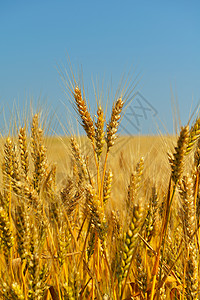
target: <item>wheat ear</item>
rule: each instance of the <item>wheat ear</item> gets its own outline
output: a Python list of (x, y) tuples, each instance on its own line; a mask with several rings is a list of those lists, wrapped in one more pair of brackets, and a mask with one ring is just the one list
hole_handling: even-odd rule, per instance
[(128, 214), (132, 212), (132, 210), (134, 203), (135, 203), (137, 194), (139, 190), (142, 177), (143, 173), (144, 165), (144, 159), (142, 156), (137, 164), (134, 173), (131, 174), (130, 178), (130, 182), (128, 188), (128, 193), (126, 203)]
[(186, 291), (187, 299), (198, 299), (197, 295), (198, 289), (198, 251), (196, 245), (194, 233), (196, 228), (196, 215), (194, 199), (193, 179), (188, 175), (183, 177), (182, 181), (180, 183), (180, 192), (182, 203), (182, 215), (184, 234), (186, 242), (187, 255), (186, 268), (185, 280), (186, 284)]
[(40, 246), (41, 242), (40, 240), (40, 236), (38, 233), (38, 229), (35, 225), (37, 224), (32, 224), (31, 233), (32, 234), (31, 239), (30, 249), (31, 255), (30, 261), (28, 266), (28, 270), (29, 274), (28, 281), (29, 285), (28, 298), (30, 300), (42, 299), (44, 296), (45, 290), (47, 286), (46, 282), (48, 269), (46, 264), (42, 264), (42, 268), (40, 263), (41, 259)]
[[(169, 162), (170, 162), (172, 171), (168, 189), (168, 193), (166, 201), (165, 214), (163, 220), (161, 229), (160, 240), (154, 264), (152, 275), (152, 284), (150, 300), (154, 299), (155, 288), (156, 284), (156, 279), (158, 272), (160, 263), (161, 247), (162, 249), (162, 257), (164, 257), (166, 238), (169, 222), (171, 213), (171, 209), (175, 194), (177, 184), (179, 181), (182, 175), (184, 163), (184, 158), (185, 156), (188, 143), (189, 133), (189, 126), (186, 126), (181, 128), (180, 134), (177, 143), (177, 147), (175, 147), (175, 152), (172, 157), (172, 155), (168, 154)], [(171, 191), (171, 178), (174, 183), (173, 189)], [(161, 265), (161, 269), (162, 271), (162, 267)]]
[(33, 184), (35, 189), (39, 194), (40, 190), (42, 181), (47, 174), (47, 163), (46, 148), (43, 144), (43, 131), (39, 126), (39, 118), (37, 113), (33, 118), (32, 122), (31, 133), (31, 152), (34, 165)]
[(16, 206), (15, 219), (16, 233), (17, 249), (19, 254), (22, 261), (25, 259), (28, 265), (30, 260), (31, 255), (30, 250), (31, 234), (30, 229), (31, 231), (30, 209), (25, 203), (25, 201), (20, 201), (20, 204)]
[(27, 144), (26, 128), (24, 126), (22, 129), (21, 127), (18, 134), (19, 148), (20, 150), (21, 166), (25, 177), (27, 177), (29, 169), (28, 153)]
[(173, 158), (171, 155), (169, 158), (172, 170), (172, 180), (175, 182), (173, 183), (177, 183), (181, 176), (183, 170), (184, 160), (184, 156), (185, 156), (188, 144), (189, 132), (189, 126), (187, 126), (182, 128), (177, 142), (177, 147), (175, 147), (175, 153), (173, 154)]
[(158, 197), (157, 192), (155, 187), (153, 187), (152, 190), (152, 194), (150, 198), (149, 205), (149, 207), (145, 222), (145, 236), (148, 243), (149, 243), (153, 236), (156, 232), (156, 220), (158, 208)]
[(94, 188), (90, 185), (88, 185), (86, 189), (86, 201), (88, 209), (89, 210), (93, 226), (94, 226), (97, 232), (100, 239), (100, 240), (104, 241), (106, 233), (106, 221), (103, 208), (101, 205), (101, 203), (99, 197)]
[(144, 215), (144, 211), (143, 207), (135, 204), (133, 208), (132, 215), (132, 219), (130, 223), (129, 227), (126, 233), (125, 234), (124, 239), (123, 252), (121, 262), (121, 275), (119, 278), (119, 283), (121, 286), (121, 281), (126, 278), (128, 274), (129, 268), (131, 264), (134, 252), (137, 237), (138, 233), (141, 228), (142, 223)]
[(142, 257), (141, 253), (145, 250), (140, 247), (139, 248), (136, 254), (136, 279), (137, 285), (139, 289), (141, 292), (143, 298), (145, 298), (145, 294), (147, 289), (147, 273), (145, 269), (144, 262), (142, 261)]
[(107, 144), (107, 152), (109, 151), (110, 147), (112, 147), (113, 146), (116, 139), (117, 138), (116, 135), (118, 128), (122, 110), (123, 106), (124, 102), (123, 104), (122, 98), (118, 98), (118, 99), (114, 104), (112, 110), (110, 122), (107, 125), (107, 136), (106, 140)]
[(198, 118), (195, 123), (190, 130), (188, 141), (188, 143), (186, 151), (186, 155), (190, 153), (194, 146), (194, 145), (200, 136), (200, 118)]
[(5, 282), (4, 281), (1, 285), (1, 287), (0, 296), (1, 294), (3, 298), (1, 299), (12, 300), (23, 300), (25, 299), (24, 294), (20, 286), (17, 282), (13, 282), (10, 286), (10, 283), (9, 285)]
[(103, 202), (105, 205), (108, 201), (110, 197), (111, 191), (112, 180), (113, 174), (111, 170), (107, 170), (109, 171), (106, 171), (104, 180), (103, 191)]
[(194, 234), (196, 227), (196, 215), (195, 217), (196, 212), (195, 211), (194, 198), (193, 179), (188, 175), (184, 176), (179, 185), (179, 192), (181, 196), (182, 202), (182, 217), (183, 227), (185, 235), (185, 237), (189, 239), (189, 241), (191, 240)]
[(74, 97), (77, 111), (80, 116), (82, 121), (81, 125), (82, 125), (89, 139), (91, 139), (93, 142), (95, 135), (95, 130), (94, 126), (93, 121), (89, 112), (86, 105), (86, 102), (82, 97), (81, 91), (77, 85), (74, 90)]
[(200, 162), (200, 137), (197, 142), (197, 143), (194, 155), (194, 163), (197, 170), (199, 170)]
[(14, 239), (12, 230), (11, 223), (9, 219), (8, 214), (3, 208), (4, 207), (0, 207), (0, 223), (1, 241), (3, 245), (4, 253), (7, 262), (9, 261), (11, 250), (14, 244)]
[(99, 106), (97, 112), (97, 120), (95, 124), (96, 125), (95, 132), (95, 136), (96, 146), (95, 150), (97, 155), (98, 160), (99, 160), (102, 152), (103, 146), (105, 142), (104, 135), (105, 137), (104, 126), (104, 121), (105, 123), (103, 111), (101, 107), (102, 106)]
[(78, 171), (79, 177), (80, 182), (84, 180), (88, 182), (89, 176), (86, 161), (83, 156), (80, 149), (79, 145), (75, 137), (71, 137), (71, 140), (70, 138), (72, 152), (75, 162), (78, 167)]

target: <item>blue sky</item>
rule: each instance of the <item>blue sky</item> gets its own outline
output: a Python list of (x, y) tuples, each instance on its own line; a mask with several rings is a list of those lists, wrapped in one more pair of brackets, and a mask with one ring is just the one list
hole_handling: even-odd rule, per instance
[[(163, 133), (173, 131), (173, 126), (171, 104), (172, 90), (174, 95), (178, 100), (181, 120), (183, 124), (187, 123), (190, 113), (200, 101), (200, 5), (199, 1), (170, 0), (162, 1), (109, 0), (105, 1), (69, 1), (58, 0), (12, 1), (0, 1), (0, 109), (4, 108), (6, 115), (15, 100), (22, 111), (26, 99), (32, 99), (33, 103), (37, 103), (39, 96), (45, 102), (44, 109), (48, 106), (51, 111), (56, 110), (60, 120), (68, 117), (68, 111), (63, 103), (70, 109), (70, 105), (65, 98), (61, 85), (61, 81), (57, 68), (68, 67), (68, 55), (72, 64), (75, 74), (80, 64), (83, 69), (84, 86), (91, 88), (91, 78), (99, 77), (99, 83), (104, 78), (105, 82), (112, 77), (112, 83), (113, 91), (117, 88), (123, 73), (132, 70), (132, 79), (140, 73), (142, 77), (135, 91), (139, 91), (141, 96), (132, 102), (126, 112), (128, 117), (124, 126), (131, 134), (143, 133), (156, 133), (156, 122)], [(146, 110), (144, 114), (138, 106), (146, 104)], [(96, 101), (90, 92), (91, 108)], [(137, 116), (130, 114), (134, 111)], [(152, 117), (155, 122), (151, 125)]]

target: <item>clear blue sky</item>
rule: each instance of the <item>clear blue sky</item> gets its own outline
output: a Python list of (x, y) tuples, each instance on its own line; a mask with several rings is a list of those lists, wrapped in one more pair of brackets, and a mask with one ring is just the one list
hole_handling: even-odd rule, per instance
[[(61, 102), (68, 104), (60, 85), (61, 81), (56, 67), (62, 65), (67, 66), (67, 52), (74, 67), (83, 65), (83, 75), (85, 86), (89, 85), (92, 77), (106, 78), (112, 76), (113, 88), (116, 88), (124, 71), (129, 71), (130, 66), (136, 69), (135, 76), (141, 71), (142, 77), (137, 89), (156, 111), (155, 122), (161, 119), (169, 132), (173, 129), (171, 105), (171, 86), (179, 102), (181, 119), (183, 124), (187, 122), (191, 105), (194, 110), (200, 98), (200, 1), (169, 0), (165, 1), (142, 1), (128, 0), (78, 1), (57, 0), (13, 1), (0, 1), (0, 105), (8, 112), (8, 104), (11, 109), (15, 98), (21, 110), (26, 98), (32, 98), (36, 104), (40, 95), (51, 109), (56, 109), (58, 114), (63, 117), (67, 110)], [(143, 115), (131, 121), (137, 122), (127, 127), (131, 133), (137, 133), (138, 129), (133, 125), (139, 125), (141, 133), (155, 132), (146, 122), (151, 116)], [(146, 102), (140, 97), (137, 104)], [(131, 108), (136, 111), (138, 104)], [(126, 109), (130, 119), (132, 114)], [(96, 101), (90, 96), (90, 102)], [(149, 109), (146, 113), (151, 114), (149, 105)]]

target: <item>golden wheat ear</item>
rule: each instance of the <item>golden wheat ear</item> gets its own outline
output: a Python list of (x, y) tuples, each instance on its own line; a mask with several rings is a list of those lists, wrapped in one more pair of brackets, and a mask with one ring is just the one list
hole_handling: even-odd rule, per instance
[(94, 126), (93, 121), (89, 112), (86, 105), (86, 102), (82, 97), (81, 91), (77, 85), (74, 90), (74, 97), (76, 105), (76, 109), (82, 121), (82, 123), (81, 124), (85, 131), (89, 139), (93, 142), (94, 140), (95, 134), (95, 130)]
[(146, 240), (149, 244), (154, 235), (156, 234), (158, 228), (155, 227), (157, 227), (158, 211), (158, 196), (157, 191), (155, 187), (152, 187), (152, 192), (149, 203), (149, 207), (145, 221), (145, 234)]
[(18, 135), (19, 149), (20, 151), (21, 167), (23, 171), (25, 178), (28, 176), (29, 167), (28, 152), (27, 145), (27, 141), (26, 128), (24, 127), (22, 128), (20, 128)]
[(181, 208), (182, 208), (181, 212), (183, 229), (185, 242), (187, 251), (186, 252), (186, 270), (185, 277), (186, 289), (185, 289), (188, 299), (197, 299), (198, 291), (198, 271), (199, 253), (196, 245), (197, 245), (196, 237), (195, 233), (196, 229), (196, 211), (194, 197), (194, 183), (192, 178), (188, 175), (184, 176), (179, 185), (179, 190), (181, 198)]
[(1, 243), (3, 247), (5, 259), (8, 264), (11, 254), (11, 250), (14, 244), (14, 238), (13, 234), (11, 221), (9, 219), (8, 213), (5, 211), (3, 207), (0, 207), (0, 225), (1, 239)]
[(103, 147), (105, 143), (105, 138), (104, 140), (105, 135), (104, 128), (104, 123), (105, 123), (103, 110), (102, 110), (101, 106), (99, 106), (97, 112), (97, 120), (95, 124), (96, 125), (95, 132), (96, 149), (95, 149), (97, 156), (98, 160), (99, 160), (102, 153)]
[(121, 286), (123, 280), (126, 280), (127, 276), (129, 272), (130, 268), (133, 258), (135, 248), (138, 235), (139, 230), (140, 231), (142, 223), (144, 220), (144, 210), (142, 206), (140, 205), (135, 204), (133, 207), (132, 214), (132, 218), (127, 231), (126, 232), (124, 236), (123, 246), (121, 262), (120, 268), (121, 266), (121, 273), (118, 280), (119, 282), (119, 286)]
[(31, 224), (30, 215), (31, 215), (29, 207), (25, 204), (25, 201), (20, 201), (19, 205), (17, 205), (15, 212), (15, 220), (16, 234), (17, 250), (19, 255), (21, 259), (21, 261), (25, 260), (27, 264), (28, 265), (30, 261), (31, 254), (30, 250), (31, 242), (31, 231), (30, 233), (31, 228)]
[(194, 147), (195, 144), (198, 139), (199, 139), (200, 135), (200, 118), (198, 118), (195, 123), (190, 130), (188, 141), (188, 143), (186, 151), (186, 155), (190, 153)]
[(0, 299), (11, 299), (20, 300), (24, 300), (25, 298), (23, 290), (20, 285), (20, 284), (16, 283), (18, 282), (13, 282), (11, 285), (7, 283), (5, 281), (1, 283), (0, 284), (1, 289), (0, 294), (3, 297)]
[(134, 204), (136, 204), (137, 196), (138, 192), (140, 188), (142, 178), (143, 174), (144, 164), (144, 159), (142, 156), (137, 164), (134, 173), (133, 172), (130, 176), (130, 183), (128, 187), (128, 193), (126, 203), (126, 207), (128, 215), (129, 215), (130, 212), (132, 215), (132, 209)]
[(112, 110), (110, 122), (107, 125), (107, 136), (106, 140), (107, 144), (107, 152), (109, 151), (110, 147), (112, 147), (113, 146), (115, 141), (117, 137), (116, 135), (118, 128), (122, 110), (123, 106), (124, 102), (123, 104), (122, 98), (118, 98), (118, 99), (114, 104)]
[(104, 180), (103, 189), (103, 203), (106, 204), (110, 198), (111, 191), (111, 187), (112, 183), (113, 174), (111, 170), (107, 171), (106, 171)]
[(106, 220), (103, 208), (101, 205), (101, 202), (94, 188), (90, 185), (88, 185), (86, 191), (86, 201), (88, 209), (88, 210), (90, 213), (91, 218), (93, 226), (95, 227), (96, 232), (97, 232), (100, 239), (100, 240), (104, 241), (105, 240), (106, 232)]
[(90, 176), (89, 175), (87, 167), (86, 161), (83, 156), (81, 152), (81, 150), (77, 141), (75, 137), (71, 137), (70, 141), (71, 143), (71, 147), (74, 160), (78, 168), (78, 173), (80, 181), (84, 181), (82, 180), (88, 181)]
[(42, 182), (47, 175), (48, 166), (47, 165), (47, 156), (46, 154), (47, 150), (45, 146), (44, 147), (43, 135), (43, 131), (39, 126), (39, 118), (38, 114), (35, 114), (32, 121), (31, 132), (31, 150), (32, 158), (34, 166), (33, 180), (33, 184), (34, 188), (38, 193), (39, 194)]
[(139, 248), (136, 254), (135, 262), (136, 268), (136, 280), (137, 286), (140, 292), (142, 298), (144, 298), (145, 294), (147, 290), (147, 271), (145, 269), (145, 263), (142, 259), (142, 254), (144, 250), (142, 247), (137, 247)]
[(172, 179), (176, 185), (182, 174), (184, 165), (184, 157), (186, 154), (188, 144), (189, 134), (189, 126), (187, 126), (182, 128), (177, 142), (177, 147), (175, 147), (175, 152), (172, 158), (170, 155), (169, 160), (171, 165), (172, 171)]

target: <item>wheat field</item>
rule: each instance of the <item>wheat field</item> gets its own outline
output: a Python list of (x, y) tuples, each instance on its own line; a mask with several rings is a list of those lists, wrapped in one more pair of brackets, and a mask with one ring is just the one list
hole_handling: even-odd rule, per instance
[(199, 190), (200, 138), (200, 119), (197, 118), (191, 126), (182, 127), (178, 136), (117, 136), (123, 109), (123, 98), (119, 98), (114, 102), (109, 120), (105, 121), (104, 110), (98, 105), (95, 119), (90, 113), (80, 88), (75, 84), (71, 90), (75, 109), (86, 136), (53, 137), (45, 137), (39, 113), (34, 114), (28, 124), (17, 129), (17, 134), (2, 137), (0, 212), (0, 299), (34, 300), (113, 299), (199, 299), (199, 233), (200, 200)]

